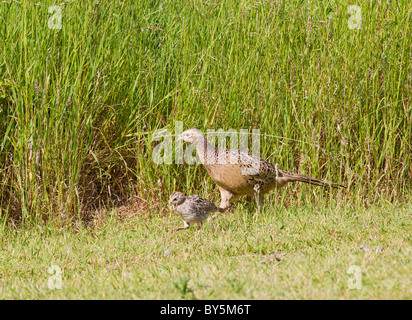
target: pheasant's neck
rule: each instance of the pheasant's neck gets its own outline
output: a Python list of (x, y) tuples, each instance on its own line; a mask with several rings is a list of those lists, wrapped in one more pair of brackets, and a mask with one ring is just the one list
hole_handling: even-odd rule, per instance
[(207, 139), (203, 137), (203, 138), (196, 142), (196, 147), (201, 163), (203, 164), (207, 163), (207, 159), (211, 159), (215, 157), (215, 147), (210, 144), (207, 140)]

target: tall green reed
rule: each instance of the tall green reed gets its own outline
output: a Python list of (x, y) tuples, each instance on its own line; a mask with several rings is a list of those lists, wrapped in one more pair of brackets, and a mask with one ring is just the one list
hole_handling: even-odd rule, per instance
[(176, 121), (184, 121), (185, 128), (214, 129), (261, 129), (261, 156), (289, 170), (322, 177), (350, 185), (351, 198), (368, 202), (383, 197), (393, 201), (410, 192), (412, 127), (411, 90), (411, 8), (408, 2), (359, 1), (362, 23), (360, 29), (350, 28), (349, 2), (328, 1), (316, 3), (301, 1), (192, 1), (159, 1), (138, 2), (118, 1), (68, 1), (59, 5), (61, 9), (61, 28), (51, 29), (48, 23), (56, 12), (47, 12), (53, 2), (3, 2), (0, 6), (0, 144), (0, 203), (2, 214), (30, 222), (53, 217), (68, 219), (87, 216), (95, 207), (123, 203), (133, 195), (143, 211), (161, 211), (167, 194), (175, 189), (207, 195), (214, 188), (201, 166), (157, 165), (152, 161), (153, 131), (164, 127), (173, 132)]

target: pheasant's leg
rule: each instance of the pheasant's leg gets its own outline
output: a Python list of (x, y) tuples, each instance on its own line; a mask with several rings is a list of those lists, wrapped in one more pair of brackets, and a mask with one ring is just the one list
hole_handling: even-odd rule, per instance
[(213, 220), (222, 212), (226, 211), (229, 207), (230, 205), (230, 201), (234, 196), (234, 194), (233, 193), (218, 186), (219, 189), (221, 194), (221, 200), (218, 211), (208, 219), (208, 221)]
[(260, 190), (260, 185), (258, 184), (257, 183), (254, 187), (254, 192), (255, 198), (258, 208), (258, 212), (260, 213), (262, 209), (263, 197)]
[(226, 210), (226, 209), (224, 210), (218, 207), (216, 213), (212, 214), (214, 215), (209, 216), (208, 220), (207, 221), (209, 222), (213, 220), (219, 215), (223, 212), (227, 211)]
[(180, 227), (175, 229), (175, 231), (177, 231), (187, 229), (190, 227), (190, 224), (185, 221), (184, 222), (184, 227)]
[(262, 211), (263, 206), (264, 196), (261, 192), (259, 195), (258, 202), (258, 210), (260, 214)]
[(219, 188), (221, 195), (221, 200), (220, 207), (221, 209), (225, 209), (229, 208), (230, 204), (230, 201), (234, 196), (235, 195), (231, 192), (220, 187)]
[(230, 200), (237, 198), (233, 193), (222, 188), (218, 186), (218, 187), (220, 191), (220, 198), (221, 196), (220, 204), (218, 210), (213, 216), (209, 217), (208, 221), (213, 220), (221, 213), (225, 211), (229, 208), (230, 204)]
[(202, 227), (202, 222), (199, 222), (198, 225), (198, 230), (200, 231)]

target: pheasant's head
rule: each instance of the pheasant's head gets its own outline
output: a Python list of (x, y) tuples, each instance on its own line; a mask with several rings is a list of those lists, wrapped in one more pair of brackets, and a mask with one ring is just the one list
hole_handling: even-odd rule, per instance
[(201, 131), (196, 129), (190, 129), (185, 131), (178, 137), (177, 141), (178, 140), (181, 140), (185, 141), (189, 143), (194, 143), (198, 141), (200, 141), (200, 139), (203, 139), (203, 135)]
[(177, 205), (181, 203), (185, 196), (183, 193), (179, 192), (174, 192), (170, 195), (169, 200), (170, 205), (176, 206)]

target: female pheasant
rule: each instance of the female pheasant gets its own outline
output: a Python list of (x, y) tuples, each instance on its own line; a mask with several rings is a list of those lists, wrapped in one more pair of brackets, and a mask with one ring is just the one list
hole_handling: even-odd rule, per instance
[(201, 162), (204, 166), (212, 179), (217, 185), (221, 194), (221, 201), (220, 208), (227, 209), (231, 202), (244, 195), (251, 196), (255, 196), (258, 203), (258, 208), (259, 212), (262, 210), (263, 200), (265, 194), (275, 188), (280, 188), (284, 186), (289, 182), (293, 182), (298, 181), (320, 186), (345, 187), (339, 184), (319, 179), (298, 174), (287, 172), (279, 169), (277, 165), (270, 163), (259, 157), (247, 152), (236, 149), (228, 149), (216, 148), (210, 144), (200, 131), (196, 129), (190, 129), (185, 131), (179, 136), (177, 140), (182, 140), (195, 145)]

